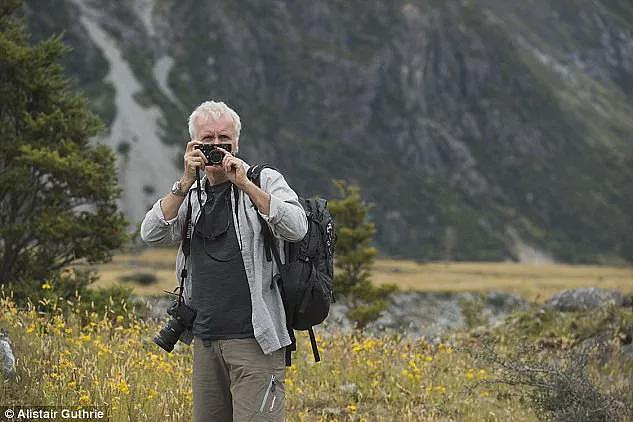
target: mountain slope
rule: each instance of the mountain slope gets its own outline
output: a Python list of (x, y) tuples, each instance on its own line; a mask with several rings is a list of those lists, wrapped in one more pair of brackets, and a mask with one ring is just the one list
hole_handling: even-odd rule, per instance
[[(283, 170), (290, 183), (302, 194), (335, 195), (330, 178), (343, 178), (360, 184), (366, 199), (376, 204), (371, 215), (378, 225), (377, 242), (383, 254), (421, 259), (494, 260), (502, 259), (616, 263), (633, 257), (632, 200), (633, 152), (633, 9), (626, 0), (602, 1), (449, 1), (425, 0), (397, 2), (329, 1), (309, 5), (301, 2), (212, 2), (176, 1), (70, 2), (55, 0), (53, 20), (37, 12), (40, 1), (27, 1), (23, 10), (36, 39), (66, 28), (68, 43), (76, 49), (69, 57), (69, 72), (94, 100), (94, 108), (110, 123), (111, 133), (104, 140), (121, 152), (121, 176), (126, 191), (121, 205), (131, 219), (138, 223), (148, 207), (182, 171), (182, 150), (187, 139), (186, 118), (195, 105), (208, 98), (222, 98), (235, 107), (244, 121), (241, 148), (248, 162), (268, 161)], [(127, 68), (138, 86), (130, 91), (112, 69)], [(172, 156), (173, 166), (167, 170), (162, 161)], [(145, 155), (148, 150), (156, 151), (149, 161)], [(130, 120), (122, 126), (121, 115)]]

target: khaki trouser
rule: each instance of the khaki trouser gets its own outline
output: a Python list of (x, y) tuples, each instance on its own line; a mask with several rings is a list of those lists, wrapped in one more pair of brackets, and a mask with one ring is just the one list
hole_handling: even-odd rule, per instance
[(192, 379), (193, 401), (193, 422), (252, 421), (284, 421), (285, 391), (284, 383), (285, 375), (285, 346), (266, 356), (255, 338), (246, 338), (214, 340), (209, 346), (205, 346), (199, 337), (193, 339), (193, 372)]

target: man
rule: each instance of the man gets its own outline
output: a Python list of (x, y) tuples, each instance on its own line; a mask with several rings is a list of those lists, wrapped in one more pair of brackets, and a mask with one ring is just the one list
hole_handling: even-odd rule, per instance
[[(283, 420), (285, 399), (285, 349), (291, 342), (286, 325), (283, 304), (277, 284), (272, 282), (273, 273), (278, 271), (274, 260), (266, 261), (258, 213), (265, 219), (275, 237), (280, 255), (285, 262), (283, 243), (279, 239), (294, 241), (302, 239), (308, 230), (307, 217), (296, 195), (279, 172), (268, 168), (261, 171), (261, 189), (247, 178), (246, 173), (250, 165), (237, 157), (241, 125), (239, 116), (223, 102), (206, 101), (194, 110), (189, 119), (190, 142), (186, 145), (183, 176), (172, 186), (172, 192), (157, 201), (147, 213), (141, 225), (141, 238), (151, 246), (180, 242), (188, 204), (187, 194), (191, 194), (191, 251), (186, 263), (187, 275), (184, 285), (184, 302), (198, 311), (192, 329), (184, 332), (179, 339), (188, 344), (193, 343), (193, 421)], [(220, 148), (224, 155), (221, 165), (210, 165), (203, 152), (193, 146), (207, 144), (231, 144), (231, 152)], [(176, 260), (176, 273), (178, 282), (185, 261), (181, 243)], [(198, 201), (196, 168), (205, 169), (200, 178), (202, 208)]]

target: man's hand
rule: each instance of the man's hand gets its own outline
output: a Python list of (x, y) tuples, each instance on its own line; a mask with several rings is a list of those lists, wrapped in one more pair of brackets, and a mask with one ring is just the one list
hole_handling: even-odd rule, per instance
[(186, 144), (186, 150), (184, 156), (184, 172), (181, 178), (181, 182), (185, 190), (192, 186), (192, 185), (196, 179), (196, 168), (200, 169), (203, 172), (208, 161), (203, 152), (195, 147), (202, 144), (198, 141), (192, 140)]
[(225, 153), (222, 162), (222, 166), (227, 177), (232, 183), (242, 190), (245, 190), (250, 181), (247, 179), (244, 163), (241, 159), (237, 158), (227, 151), (217, 146), (215, 147)]
[(262, 213), (268, 215), (270, 211), (270, 194), (264, 191), (248, 179), (243, 161), (220, 147), (215, 147), (225, 153), (222, 163), (222, 167), (228, 179), (251, 198), (251, 200)]

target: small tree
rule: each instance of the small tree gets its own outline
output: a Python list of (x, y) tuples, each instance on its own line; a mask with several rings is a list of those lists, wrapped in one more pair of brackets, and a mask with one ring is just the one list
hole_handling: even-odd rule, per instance
[(117, 209), (116, 200), (120, 195), (115, 168), (116, 157), (106, 145), (89, 145), (88, 138), (103, 129), (100, 120), (88, 110), (83, 96), (72, 93), (58, 61), (68, 50), (61, 41), (61, 36), (56, 36), (32, 46), (28, 42), (23, 23), (15, 20), (11, 15), (21, 5), (19, 0), (4, 1), (0, 8), (0, 284), (8, 284), (19, 302), (29, 296), (36, 299), (46, 290), (50, 294), (51, 288), (63, 296), (79, 291), (96, 278), (88, 272), (63, 271), (69, 264), (83, 258), (89, 263), (106, 262), (111, 259), (111, 251), (127, 240), (125, 218)]
[(328, 208), (336, 221), (337, 239), (335, 261), (335, 268), (340, 269), (335, 274), (335, 295), (344, 295), (350, 302), (351, 308), (347, 316), (362, 328), (377, 317), (388, 305), (386, 298), (387, 294), (398, 288), (393, 284), (374, 286), (370, 280), (370, 270), (377, 253), (376, 247), (369, 245), (376, 231), (374, 223), (367, 220), (367, 213), (373, 205), (363, 203), (360, 194), (360, 188), (356, 186), (350, 186), (340, 179), (332, 181), (340, 191), (342, 199), (328, 201)]

